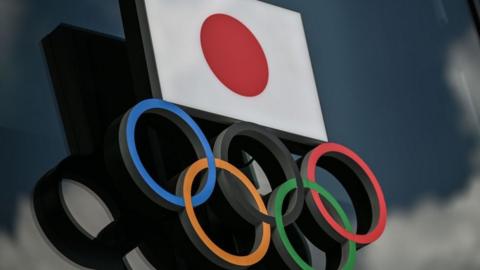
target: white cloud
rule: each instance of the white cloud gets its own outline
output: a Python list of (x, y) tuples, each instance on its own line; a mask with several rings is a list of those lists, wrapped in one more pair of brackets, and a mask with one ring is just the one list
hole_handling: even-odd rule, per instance
[(451, 48), (446, 71), (446, 74), (455, 97), (461, 106), (463, 113), (464, 127), (470, 132), (480, 134), (480, 127), (479, 117), (480, 109), (480, 45), (478, 33), (472, 28), (467, 34), (455, 43)]
[(448, 200), (428, 199), (420, 203), (410, 212), (394, 212), (390, 214), (387, 230), (379, 241), (366, 248), (359, 257), (363, 269), (416, 270), (432, 269), (441, 270), (461, 269), (466, 270), (480, 269), (480, 139), (479, 111), (480, 101), (480, 49), (477, 33), (472, 29), (463, 37), (453, 44), (449, 51), (446, 71), (446, 75), (461, 110), (461, 117), (459, 121), (467, 134), (478, 138), (476, 148), (472, 149), (472, 157), (470, 183), (466, 189)]
[(9, 234), (0, 232), (0, 269), (17, 270), (23, 270), (27, 269), (38, 270), (65, 269), (79, 269), (61, 258), (58, 253), (54, 251), (44, 239), (41, 233), (36, 226), (30, 204), (28, 199), (21, 199), (17, 207), (17, 215), (14, 234)]
[(414, 211), (409, 213), (395, 212), (390, 216), (388, 227), (381, 239), (367, 248), (359, 257), (363, 265), (362, 269), (417, 270), (429, 269), (444, 270), (458, 269), (469, 270), (480, 269), (480, 210), (480, 176), (475, 176), (467, 190), (445, 203), (432, 200), (425, 201), (416, 207)]

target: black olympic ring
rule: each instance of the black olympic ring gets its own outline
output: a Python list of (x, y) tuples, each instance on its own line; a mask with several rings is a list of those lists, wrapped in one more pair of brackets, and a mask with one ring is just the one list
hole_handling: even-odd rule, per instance
[[(285, 145), (275, 136), (262, 127), (251, 123), (242, 122), (234, 124), (225, 130), (217, 137), (214, 148), (214, 152), (215, 156), (223, 160), (229, 161), (233, 164), (241, 163), (240, 154), (240, 145), (242, 150), (248, 153), (262, 168), (266, 168), (265, 172), (273, 189), (279, 186), (287, 180), (294, 178), (298, 187), (302, 187), (303, 183), (297, 166), (292, 156)], [(236, 189), (236, 186), (229, 184), (225, 181), (219, 181), (219, 185), (229, 202), (240, 214), (244, 218), (253, 222), (264, 221), (270, 224), (275, 224), (274, 217), (260, 213), (251, 201), (251, 197), (241, 192), (244, 189)], [(303, 208), (304, 196), (304, 189), (296, 189), (294, 196), (292, 196), (284, 217), (286, 226), (292, 223), (298, 218)], [(224, 177), (232, 177), (232, 175), (220, 170), (219, 178)]]

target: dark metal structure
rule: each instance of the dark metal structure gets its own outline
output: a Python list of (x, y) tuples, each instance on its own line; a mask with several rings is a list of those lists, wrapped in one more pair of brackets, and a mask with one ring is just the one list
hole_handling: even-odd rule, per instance
[[(346, 265), (353, 268), (356, 250), (377, 239), (384, 230), (386, 219), (386, 206), (380, 186), (368, 166), (353, 152), (337, 144), (327, 143), (316, 146), (315, 141), (303, 140), (259, 125), (214, 117), (182, 108), (149, 96), (149, 83), (145, 71), (145, 58), (137, 42), (127, 43), (121, 39), (62, 24), (43, 40), (43, 44), (71, 154), (39, 180), (33, 194), (34, 208), (40, 227), (54, 247), (70, 260), (82, 266), (95, 269), (126, 269), (130, 267), (123, 257), (137, 247), (155, 269), (235, 269), (240, 268), (261, 269), (298, 269), (300, 260), (305, 264), (312, 265), (308, 240), (326, 253), (326, 269), (338, 269)], [(66, 206), (61, 188), (63, 179), (70, 179), (82, 184), (94, 193), (104, 202), (114, 219), (96, 237), (87, 235)], [(357, 219), (357, 226), (354, 234), (345, 212), (327, 191), (325, 201), (320, 200), (318, 193), (306, 191), (310, 189), (320, 192), (322, 188), (313, 181), (317, 164), (338, 178), (352, 199)], [(261, 167), (273, 192), (262, 194), (257, 192), (260, 180), (255, 175), (254, 163)], [(252, 263), (245, 263), (242, 258), (263, 248), (261, 255)], [(223, 253), (234, 254), (231, 262), (212, 251), (212, 243)], [(206, 193), (201, 203), (187, 205), (187, 199)], [(278, 202), (276, 194), (287, 191), (292, 193), (279, 196), (288, 199), (288, 203)], [(190, 170), (208, 163), (204, 174), (201, 169), (191, 176)], [(199, 235), (199, 226), (210, 239)], [(297, 161), (293, 159), (292, 152), (301, 156)], [(235, 182), (244, 178), (243, 187)], [(189, 188), (193, 194), (181, 193)], [(164, 196), (177, 199), (176, 204)], [(198, 224), (192, 225), (192, 214)]]

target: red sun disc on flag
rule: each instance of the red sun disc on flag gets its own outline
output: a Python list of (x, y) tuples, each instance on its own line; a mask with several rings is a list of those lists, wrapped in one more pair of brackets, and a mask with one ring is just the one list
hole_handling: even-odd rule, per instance
[(230, 90), (242, 96), (251, 97), (261, 94), (265, 89), (267, 85), (269, 77), (269, 72), (267, 60), (263, 49), (254, 34), (240, 21), (228, 15), (222, 14), (215, 14), (210, 16), (204, 21), (201, 31), (201, 44), (204, 56), (210, 68), (218, 79)]

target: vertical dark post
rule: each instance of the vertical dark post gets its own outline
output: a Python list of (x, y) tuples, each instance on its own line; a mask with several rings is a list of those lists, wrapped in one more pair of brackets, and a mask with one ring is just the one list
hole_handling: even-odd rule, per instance
[(105, 133), (107, 128), (113, 121), (136, 103), (127, 55), (125, 43), (122, 39), (66, 25), (60, 25), (42, 41), (54, 88), (70, 151), (72, 155), (88, 155), (102, 148)]

